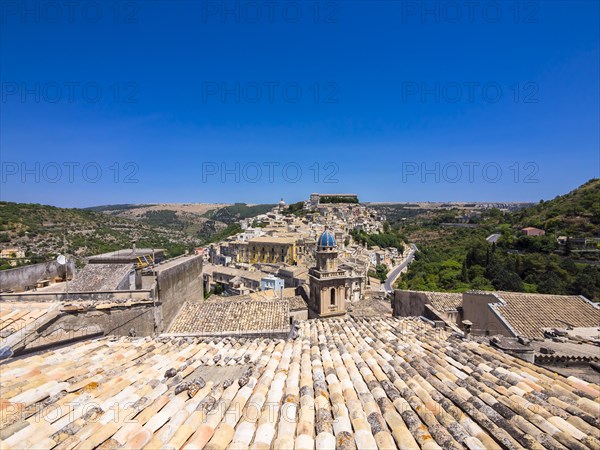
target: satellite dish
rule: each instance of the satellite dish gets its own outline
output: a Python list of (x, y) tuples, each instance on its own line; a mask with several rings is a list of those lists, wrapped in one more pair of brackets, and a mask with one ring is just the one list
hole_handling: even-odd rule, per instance
[(66, 257), (63, 255), (58, 255), (57, 259), (56, 257), (57, 262), (61, 265), (64, 265), (66, 262)]

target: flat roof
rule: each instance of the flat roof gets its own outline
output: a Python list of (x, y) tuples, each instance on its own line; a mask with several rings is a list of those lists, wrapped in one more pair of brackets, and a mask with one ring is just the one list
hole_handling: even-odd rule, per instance
[(278, 237), (266, 236), (260, 236), (262, 237), (257, 237), (249, 240), (249, 243), (263, 243), (286, 244), (292, 244), (296, 242), (298, 238), (289, 236), (284, 237), (282, 236)]
[(132, 260), (139, 258), (137, 257), (151, 256), (158, 253), (164, 253), (165, 249), (139, 248), (134, 250), (130, 248), (128, 249), (123, 249), (111, 252), (91, 256), (88, 258), (89, 262), (100, 261)]

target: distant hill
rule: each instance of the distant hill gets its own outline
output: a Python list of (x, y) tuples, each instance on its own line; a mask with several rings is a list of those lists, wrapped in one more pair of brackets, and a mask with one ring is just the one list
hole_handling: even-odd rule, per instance
[(264, 214), (272, 210), (277, 205), (273, 204), (266, 204), (248, 205), (244, 203), (237, 203), (205, 213), (204, 216), (211, 219), (229, 224), (233, 223), (240, 220), (254, 217), (261, 214)]
[(202, 243), (213, 242), (215, 237), (225, 237), (238, 228), (230, 227), (240, 220), (253, 217), (270, 211), (275, 205), (267, 204), (248, 205), (244, 203), (226, 204), (192, 203), (167, 203), (163, 204), (141, 204), (137, 205), (129, 204), (99, 206), (88, 209), (119, 217), (131, 219), (142, 222), (148, 225), (164, 227), (183, 232), (199, 239)]
[(83, 209), (96, 212), (107, 212), (112, 214), (116, 214), (120, 212), (138, 208), (141, 206), (148, 207), (155, 206), (150, 204), (141, 205), (131, 204), (117, 204), (113, 205), (105, 205), (89, 207)]
[[(574, 238), (600, 237), (600, 180), (593, 179), (567, 194), (514, 211), (502, 211), (497, 208), (486, 209), (474, 216), (468, 216), (464, 219), (469, 227), (461, 226), (462, 212), (456, 209), (435, 211), (401, 220), (396, 225), (406, 241), (415, 243), (420, 250), (416, 258), (398, 284), (401, 289), (462, 292), (470, 289), (483, 290), (501, 290), (558, 294), (572, 294), (581, 295), (600, 302), (600, 246), (592, 239), (578, 239), (578, 243), (559, 244), (557, 237), (564, 235)], [(524, 236), (520, 230), (527, 226), (539, 227), (546, 231), (545, 236)], [(493, 244), (485, 239), (494, 233), (500, 237)]]
[(512, 218), (515, 224), (523, 227), (530, 226), (541, 228), (548, 232), (554, 232), (571, 236), (600, 236), (600, 179), (592, 179), (569, 193), (548, 201), (542, 201), (536, 205), (514, 212)]
[(225, 204), (187, 203), (184, 204), (166, 203), (164, 204), (127, 204), (98, 206), (86, 209), (103, 213), (113, 216), (135, 220), (151, 226), (164, 227), (185, 233), (201, 240), (206, 240), (215, 233), (225, 229), (228, 224), (211, 221), (204, 214), (229, 206)]
[[(129, 247), (135, 238), (138, 247), (165, 248), (169, 257), (179, 255), (191, 248), (221, 239), (241, 230), (235, 223), (240, 219), (252, 217), (272, 209), (274, 205), (218, 204), (126, 204), (97, 206), (83, 209), (59, 208), (47, 205), (0, 202), (0, 244), (2, 248), (16, 247), (25, 251), (27, 259), (31, 262), (46, 261), (65, 251), (74, 256), (81, 261), (92, 255)], [(0, 267), (7, 268), (6, 261), (0, 261)]]
[(47, 205), (0, 202), (0, 241), (3, 248), (17, 247), (26, 251), (26, 257), (34, 262), (47, 260), (65, 251), (82, 261), (87, 256), (129, 247), (132, 240), (136, 239), (138, 247), (165, 248), (168, 256), (175, 256), (198, 244), (200, 240), (181, 231), (166, 227), (151, 225), (132, 220), (83, 209), (59, 208)]

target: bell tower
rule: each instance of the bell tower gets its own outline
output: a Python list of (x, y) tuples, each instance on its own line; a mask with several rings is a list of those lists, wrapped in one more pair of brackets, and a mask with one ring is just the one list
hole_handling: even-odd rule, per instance
[(332, 232), (326, 227), (325, 231), (321, 234), (317, 241), (316, 252), (316, 267), (309, 269), (310, 294), (309, 303), (310, 314), (314, 317), (326, 317), (346, 314), (346, 278), (344, 270), (338, 270), (338, 252), (336, 239)]

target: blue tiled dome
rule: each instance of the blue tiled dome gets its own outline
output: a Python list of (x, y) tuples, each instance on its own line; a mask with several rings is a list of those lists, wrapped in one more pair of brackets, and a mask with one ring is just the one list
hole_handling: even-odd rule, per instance
[(316, 244), (320, 247), (333, 247), (337, 246), (336, 240), (333, 234), (329, 230), (325, 230), (320, 236)]

